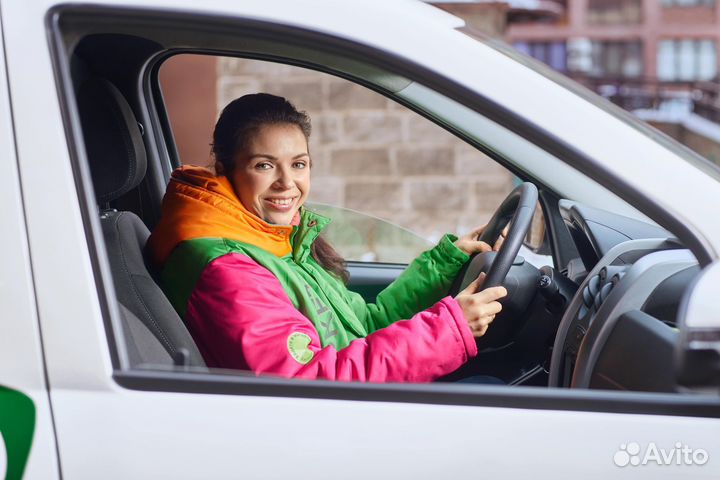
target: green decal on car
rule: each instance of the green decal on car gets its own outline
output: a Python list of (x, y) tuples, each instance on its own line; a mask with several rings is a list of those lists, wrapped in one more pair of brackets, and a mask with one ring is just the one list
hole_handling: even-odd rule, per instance
[(0, 470), (5, 459), (5, 480), (13, 480), (22, 478), (30, 450), (32, 442), (36, 417), (34, 405), (29, 397), (20, 392), (0, 385), (0, 431), (4, 445), (4, 449), (0, 448)]
[(313, 352), (308, 347), (312, 339), (306, 334), (298, 332), (295, 332), (290, 334), (287, 340), (287, 347), (289, 352), (294, 359), (303, 365), (308, 363), (313, 357)]

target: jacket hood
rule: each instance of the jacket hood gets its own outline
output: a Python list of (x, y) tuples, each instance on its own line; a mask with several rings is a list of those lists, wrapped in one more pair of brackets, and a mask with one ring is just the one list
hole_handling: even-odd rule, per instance
[(294, 230), (293, 225), (300, 224), (300, 213), (296, 214), (292, 226), (274, 225), (266, 222), (247, 210), (237, 197), (231, 184), (227, 177), (216, 175), (206, 168), (191, 166), (182, 166), (173, 172), (162, 202), (162, 217), (148, 240), (147, 247), (156, 266), (161, 267), (175, 247), (181, 242), (198, 238), (224, 238), (254, 245), (280, 257), (292, 252), (291, 237)]

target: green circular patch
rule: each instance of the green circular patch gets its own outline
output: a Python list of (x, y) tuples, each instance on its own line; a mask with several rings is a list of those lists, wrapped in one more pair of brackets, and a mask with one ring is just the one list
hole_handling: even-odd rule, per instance
[(306, 334), (298, 332), (295, 332), (290, 334), (287, 340), (287, 347), (289, 352), (294, 359), (301, 364), (307, 364), (313, 357), (313, 352), (308, 347), (312, 339)]

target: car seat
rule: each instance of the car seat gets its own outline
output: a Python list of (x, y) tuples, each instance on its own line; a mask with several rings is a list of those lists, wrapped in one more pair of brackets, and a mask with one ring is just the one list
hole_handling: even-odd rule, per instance
[(135, 213), (108, 208), (110, 203), (138, 186), (146, 174), (147, 160), (141, 130), (131, 108), (119, 90), (106, 79), (92, 77), (81, 84), (77, 94), (85, 146), (97, 201), (100, 208), (100, 219), (117, 298), (119, 302), (130, 365), (134, 367), (142, 365), (175, 365), (203, 367), (205, 363), (196, 345), (183, 322), (169, 302), (148, 269), (143, 249), (149, 236), (148, 228)]

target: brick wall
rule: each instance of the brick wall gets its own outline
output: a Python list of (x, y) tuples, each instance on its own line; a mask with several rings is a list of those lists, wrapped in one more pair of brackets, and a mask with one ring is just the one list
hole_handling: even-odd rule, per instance
[(391, 221), (434, 241), (444, 232), (463, 232), (487, 220), (512, 187), (511, 175), (504, 168), (422, 117), (368, 89), (325, 74), (289, 66), (252, 60), (223, 58), (218, 61), (218, 111), (231, 100), (247, 93), (266, 92), (287, 97), (300, 109), (310, 113), (313, 125), (310, 148), (313, 161), (311, 201), (320, 202), (353, 209)]

